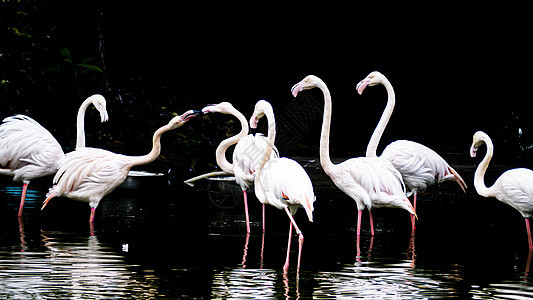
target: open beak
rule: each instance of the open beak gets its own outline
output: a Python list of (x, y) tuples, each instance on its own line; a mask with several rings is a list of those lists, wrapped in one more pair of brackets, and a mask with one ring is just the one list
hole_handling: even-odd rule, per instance
[(296, 97), (298, 94), (303, 88), (303, 84), (304, 83), (300, 82), (296, 84), (291, 88), (291, 92), (294, 97)]
[(181, 121), (184, 122), (185, 122), (192, 118), (202, 114), (202, 111), (194, 110), (190, 110), (186, 112), (181, 116)]
[(364, 90), (368, 85), (370, 81), (369, 79), (365, 78), (365, 79), (359, 82), (356, 87), (358, 93), (361, 95)]

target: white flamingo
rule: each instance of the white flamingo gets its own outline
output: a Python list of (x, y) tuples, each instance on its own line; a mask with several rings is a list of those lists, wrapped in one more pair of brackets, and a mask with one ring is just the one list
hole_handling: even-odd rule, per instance
[[(12, 176), (14, 181), (23, 181), (23, 187), (18, 216), (22, 215), (28, 184), (32, 179), (54, 174), (58, 168), (58, 161), (65, 155), (60, 145), (50, 132), (30, 117), (22, 115), (16, 115), (4, 119), (0, 129), (0, 174)], [(97, 94), (87, 98), (82, 104), (79, 109), (77, 119), (77, 137), (76, 148), (85, 147), (84, 118), (86, 110), (90, 104), (94, 105), (100, 113), (101, 122), (108, 121), (108, 115), (106, 109), (106, 102), (103, 96)]]
[[(253, 185), (254, 179), (254, 173), (258, 166), (259, 161), (255, 159), (258, 153), (263, 153), (264, 149), (268, 146), (267, 139), (263, 134), (248, 134), (248, 123), (244, 115), (234, 108), (232, 104), (227, 102), (222, 102), (215, 105), (209, 105), (202, 109), (202, 113), (211, 113), (213, 112), (234, 115), (240, 122), (241, 126), (241, 131), (236, 135), (222, 141), (216, 149), (216, 160), (219, 167), (226, 172), (235, 175), (236, 182), (241, 188), (243, 192), (245, 211), (245, 215), (247, 232), (250, 233), (249, 215), (248, 211), (247, 190)], [(228, 163), (225, 153), (232, 144), (236, 144), (233, 154), (233, 163)], [(274, 147), (269, 158), (275, 158), (279, 157), (278, 150)], [(265, 206), (263, 203), (263, 232), (265, 229)]]
[[(398, 140), (388, 145), (383, 151), (380, 157), (390, 161), (401, 174), (406, 187), (408, 197), (413, 195), (413, 204), (416, 211), (416, 201), (418, 192), (424, 192), (429, 186), (446, 181), (456, 181), (464, 192), (467, 186), (461, 177), (441, 156), (431, 149), (421, 144), (407, 140)], [(395, 105), (395, 95), (394, 90), (391, 84), (385, 76), (379, 72), (375, 71), (370, 73), (365, 79), (358, 83), (357, 88), (358, 93), (361, 94), (367, 86), (373, 86), (381, 84), (385, 87), (388, 95), (387, 104), (379, 122), (374, 131), (367, 147), (366, 157), (377, 157), (376, 151), (380, 140), (391, 116)], [(415, 223), (413, 218), (413, 227)]]
[(188, 111), (182, 115), (174, 117), (168, 124), (161, 127), (154, 133), (152, 149), (148, 154), (141, 156), (128, 156), (111, 152), (106, 150), (87, 147), (68, 153), (59, 163), (59, 168), (54, 178), (54, 185), (49, 191), (42, 207), (42, 210), (53, 197), (64, 196), (76, 200), (88, 202), (91, 208), (90, 223), (93, 223), (96, 208), (102, 198), (111, 192), (125, 180), (131, 167), (146, 164), (152, 162), (159, 156), (161, 149), (160, 138), (163, 133), (177, 128), (181, 126), (197, 113), (193, 111)]
[(357, 236), (360, 236), (362, 212), (366, 207), (369, 211), (371, 228), (371, 234), (374, 235), (373, 220), (371, 210), (374, 207), (392, 207), (401, 208), (416, 216), (414, 209), (405, 195), (405, 188), (403, 185), (401, 174), (397, 171), (389, 161), (376, 157), (362, 157), (350, 159), (338, 164), (333, 164), (329, 155), (329, 141), (332, 107), (332, 103), (330, 93), (324, 82), (319, 78), (313, 75), (309, 75), (292, 87), (292, 92), (295, 98), (300, 91), (318, 87), (323, 92), (325, 102), (323, 120), (320, 144), (320, 158), (321, 164), (325, 172), (332, 180), (337, 187), (349, 196), (356, 201), (358, 211)]
[(493, 155), (493, 151), (494, 147), (490, 138), (486, 133), (479, 131), (473, 135), (473, 142), (469, 152), (472, 157), (476, 156), (478, 148), (485, 142), (487, 149), (485, 156), (479, 165), (475, 172), (474, 179), (474, 186), (478, 194), (484, 197), (495, 197), (500, 201), (511, 206), (520, 212), (524, 218), (527, 232), (529, 249), (533, 251), (533, 245), (530, 227), (529, 220), (533, 213), (533, 171), (525, 168), (517, 168), (506, 171), (499, 177), (491, 187), (486, 187), (484, 180), (484, 176), (490, 161)]
[(274, 114), (271, 106), (266, 100), (259, 100), (256, 105), (254, 112), (250, 120), (250, 126), (256, 129), (258, 121), (261, 117), (266, 116), (268, 123), (267, 147), (260, 153), (256, 153), (254, 158), (259, 162), (255, 174), (255, 194), (262, 204), (269, 204), (279, 209), (284, 209), (290, 220), (290, 227), (288, 240), (287, 257), (283, 268), (284, 272), (288, 272), (291, 240), (293, 225), (299, 237), (299, 241), (298, 262), (297, 269), (300, 268), (301, 255), (304, 237), (297, 225), (292, 215), (296, 212), (299, 207), (303, 207), (308, 217), (309, 221), (313, 222), (313, 204), (316, 199), (311, 181), (308, 175), (300, 164), (293, 160), (288, 158), (271, 158), (271, 153), (276, 133)]

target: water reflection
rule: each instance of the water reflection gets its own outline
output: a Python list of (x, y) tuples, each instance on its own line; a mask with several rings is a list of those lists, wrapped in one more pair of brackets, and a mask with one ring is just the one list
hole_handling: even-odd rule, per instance
[(213, 276), (213, 283), (211, 295), (212, 298), (225, 299), (274, 299), (276, 294), (275, 286), (278, 275), (276, 271), (272, 269), (239, 269), (226, 269), (215, 272)]
[(101, 245), (96, 236), (82, 237), (71, 234), (41, 231), (41, 242), (39, 246), (26, 245), (24, 230), (21, 222), (21, 244), (19, 249), (7, 246), (0, 247), (0, 298), (30, 298), (41, 297), (78, 299), (82, 298), (103, 299), (127, 297), (140, 298), (147, 298), (155, 296), (157, 291), (156, 286), (149, 281), (128, 269), (123, 257), (108, 247)]
[(361, 262), (356, 265), (344, 265), (340, 271), (331, 272), (323, 271), (318, 273), (315, 278), (318, 284), (318, 286), (313, 294), (318, 297), (365, 298), (385, 299), (396, 298), (442, 298), (458, 296), (455, 279), (458, 277), (457, 270), (450, 270), (454, 273), (430, 272), (420, 272), (412, 268), (412, 260), (396, 261), (384, 259), (376, 259), (373, 261)]

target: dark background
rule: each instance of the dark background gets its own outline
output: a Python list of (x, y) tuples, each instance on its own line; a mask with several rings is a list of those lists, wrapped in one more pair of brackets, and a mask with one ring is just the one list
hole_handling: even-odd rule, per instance
[[(362, 96), (356, 94), (355, 85), (374, 69), (388, 77), (396, 91), (396, 108), (377, 152), (395, 139), (409, 139), (428, 145), (446, 157), (446, 152), (463, 152), (467, 159), (473, 133), (478, 130), (486, 131), (494, 140), (497, 155), (522, 159), (517, 165), (527, 165), (530, 155), (532, 123), (528, 108), (531, 63), (530, 22), (523, 14), (528, 8), (512, 6), (455, 6), (448, 4), (388, 7), (380, 3), (348, 3), (344, 5), (252, 3), (242, 6), (202, 3), (182, 4), (111, 2), (43, 2), (2, 3), (0, 14), (3, 33), (0, 79), (9, 81), (0, 86), (0, 118), (21, 112), (33, 117), (54, 134), (65, 149), (73, 149), (75, 116), (80, 103), (92, 93), (101, 93), (107, 98), (110, 121), (101, 125), (94, 110), (86, 118), (87, 144), (130, 155), (148, 152), (153, 131), (170, 120), (171, 113), (181, 113), (191, 108), (200, 109), (207, 104), (229, 101), (248, 117), (258, 99), (271, 101), (277, 116), (290, 117), (289, 104), (294, 101), (289, 88), (309, 74), (318, 75), (328, 86), (333, 97), (332, 156), (362, 155), (386, 103), (386, 93), (383, 87), (368, 87)], [(190, 123), (165, 137), (162, 156), (185, 164), (202, 162), (205, 168), (214, 162), (213, 151), (219, 141), (238, 130), (229, 116), (211, 116)], [(285, 156), (317, 156), (321, 118), (312, 120), (296, 145), (283, 151)], [(323, 105), (322, 93), (315, 91), (304, 92)], [(101, 72), (76, 65), (86, 58), (88, 64), (101, 68)], [(74, 62), (69, 65), (61, 51), (68, 48)], [(16, 34), (13, 27), (29, 33), (32, 37)]]

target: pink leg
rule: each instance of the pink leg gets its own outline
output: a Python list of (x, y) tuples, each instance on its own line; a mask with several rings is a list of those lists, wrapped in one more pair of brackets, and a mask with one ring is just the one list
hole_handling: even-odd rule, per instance
[[(298, 227), (292, 215), (287, 207), (285, 207), (285, 210), (291, 221), (291, 226), (292, 224), (289, 234), (289, 246), (287, 252), (287, 254), (289, 254), (290, 250), (290, 241), (292, 233), (292, 227), (293, 225), (296, 230), (296, 231), (299, 236), (299, 240), (298, 263), (297, 269), (299, 273), (301, 257), (303, 242), (304, 238), (302, 233)], [(287, 255), (287, 257), (286, 262), (284, 268), (284, 272), (287, 272), (288, 269), (289, 255)]]
[(95, 215), (95, 208), (93, 207), (91, 207), (91, 211), (90, 220), (89, 220), (91, 224), (93, 223)]
[(525, 218), (526, 227), (528, 238), (529, 249), (532, 250), (533, 250), (533, 244), (532, 240), (531, 231), (530, 227), (529, 220), (528, 218)]
[(28, 183), (24, 183), (23, 185), (23, 189), (21, 198), (20, 203), (18, 215), (20, 217), (22, 216), (24, 204), (25, 202), (25, 198), (26, 196)]
[[(412, 233), (414, 236), (414, 232), (416, 228), (416, 223), (415, 216), (413, 215), (411, 215), (412, 229)], [(417, 194), (415, 191), (413, 198), (413, 206), (416, 214), (416, 206)]]
[(369, 210), (370, 223), (371, 229), (371, 236), (374, 236), (374, 231), (373, 220), (373, 216), (371, 210)]
[(358, 210), (358, 214), (357, 227), (357, 236), (360, 236), (361, 223), (362, 215), (362, 210)]
[(246, 223), (247, 233), (250, 233), (250, 229), (249, 216), (248, 209), (247, 196), (247, 192), (245, 190), (243, 191), (244, 199), (245, 215)]
[(290, 228), (289, 232), (288, 241), (287, 252), (286, 261), (283, 267), (283, 269), (284, 273), (287, 273), (289, 266), (290, 248), (291, 244), (292, 230), (292, 223), (290, 223)]
[(265, 204), (262, 204), (262, 213), (263, 229), (263, 234), (265, 231), (265, 227), (266, 229), (265, 224)]

